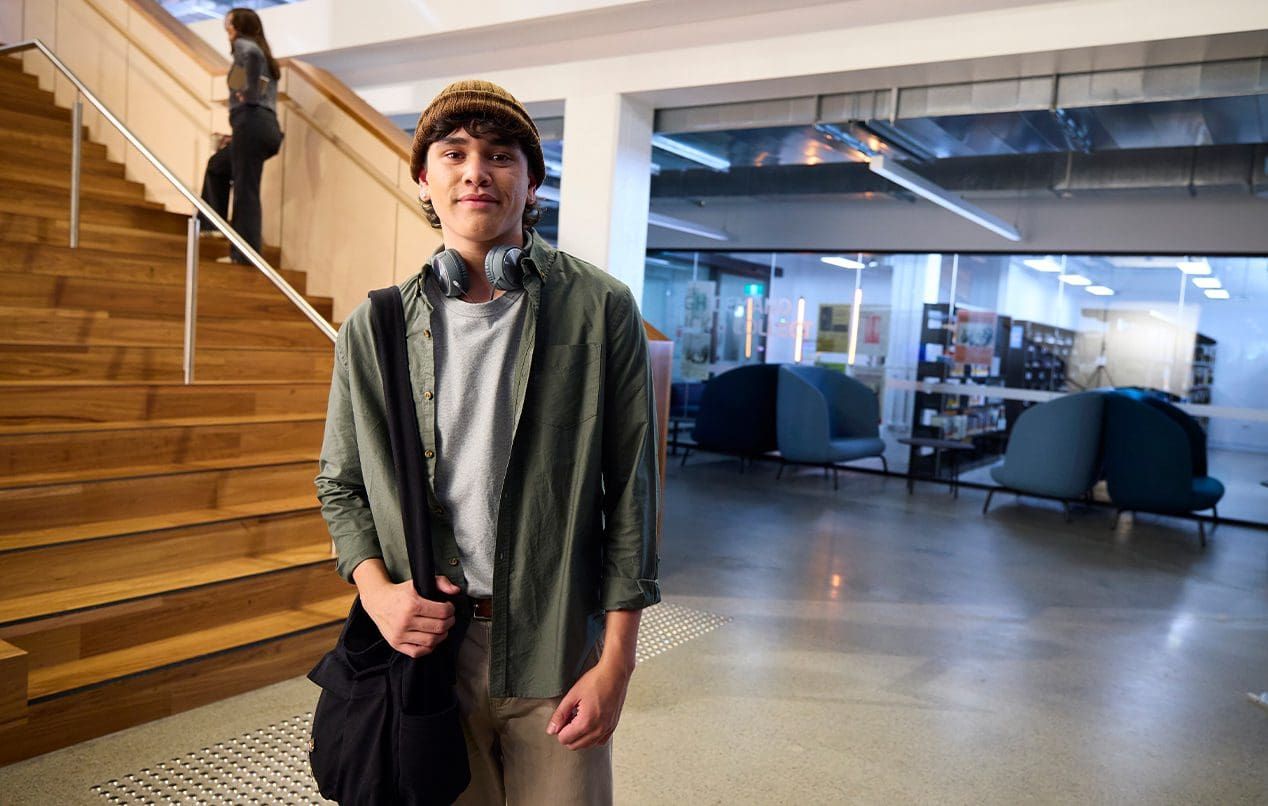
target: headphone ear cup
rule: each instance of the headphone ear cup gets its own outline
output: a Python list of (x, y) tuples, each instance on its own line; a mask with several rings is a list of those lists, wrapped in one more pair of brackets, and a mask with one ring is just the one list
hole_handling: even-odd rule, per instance
[(465, 262), (456, 250), (450, 249), (438, 253), (432, 260), (432, 268), (438, 279), (444, 294), (449, 297), (461, 297), (468, 290), (468, 283), (467, 268)]
[(497, 289), (505, 291), (517, 289), (522, 287), (523, 273), (521, 262), (524, 253), (521, 248), (513, 246), (496, 246), (486, 254), (485, 265), (486, 276), (491, 285)]

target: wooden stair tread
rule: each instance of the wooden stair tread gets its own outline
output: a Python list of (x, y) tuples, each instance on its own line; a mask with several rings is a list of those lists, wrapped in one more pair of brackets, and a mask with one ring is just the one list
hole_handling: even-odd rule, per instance
[[(16, 177), (10, 172), (0, 174), (0, 191), (14, 198), (26, 198), (39, 197), (69, 205), (70, 176), (60, 171), (37, 172), (27, 171), (25, 176)], [(102, 186), (95, 180), (81, 181), (80, 194), (82, 199), (107, 201), (114, 204), (166, 212), (166, 208), (160, 203), (147, 200), (144, 195), (144, 187), (134, 187), (126, 185), (117, 188), (109, 184)]]
[[(11, 345), (0, 342), (0, 377), (7, 381), (39, 381), (45, 384), (77, 381), (96, 382), (105, 379), (142, 383), (154, 380), (175, 380), (182, 377), (183, 351), (178, 347), (92, 346), (68, 345)], [(332, 350), (296, 348), (292, 349), (238, 349), (217, 347), (198, 349), (196, 359), (197, 377), (222, 380), (283, 380), (312, 381), (330, 377), (334, 359)]]
[[(184, 285), (167, 284), (159, 285), (144, 282), (102, 279), (74, 274), (40, 273), (7, 270), (0, 265), (0, 296), (9, 307), (95, 311), (137, 319), (162, 319), (183, 321), (185, 300)], [(208, 317), (214, 320), (249, 320), (261, 324), (260, 331), (267, 331), (260, 319), (279, 317), (286, 321), (309, 322), (303, 313), (274, 286), (261, 282), (264, 278), (244, 278), (240, 286), (200, 285), (198, 297), (199, 318)], [(306, 293), (305, 300), (322, 315), (329, 317), (333, 307), (333, 298)]]
[(295, 450), (264, 453), (254, 452), (246, 457), (232, 457), (209, 459), (195, 459), (184, 462), (134, 465), (41, 473), (7, 475), (0, 484), (0, 489), (61, 484), (88, 483), (99, 481), (139, 478), (185, 472), (229, 469), (245, 466), (257, 466), (263, 464), (287, 464), (306, 461), (317, 462), (320, 449), (315, 445), (311, 450)]
[[(189, 386), (210, 388), (219, 387), (282, 386), (310, 386), (323, 383), (319, 379), (300, 380), (256, 379), (200, 379)], [(59, 380), (54, 385), (59, 386), (92, 387), (96, 386), (107, 387), (113, 386), (123, 388), (143, 386), (186, 386), (179, 379), (173, 378), (144, 381), (113, 379), (97, 379)], [(41, 388), (50, 386), (50, 382), (36, 379), (8, 380), (0, 380), (0, 388)], [(329, 388), (329, 380), (322, 384)]]
[(311, 495), (259, 500), (246, 503), (216, 507), (191, 509), (145, 516), (96, 521), (71, 525), (19, 531), (0, 535), (0, 552), (145, 532), (266, 515), (317, 509), (318, 505), (315, 492)]
[(102, 423), (159, 421), (206, 417), (277, 416), (320, 414), (326, 412), (329, 379), (323, 381), (241, 384), (199, 383), (188, 385), (180, 383), (129, 384), (121, 383), (69, 386), (63, 384), (10, 385), (0, 397), (0, 422), (8, 426), (98, 425)]
[[(0, 336), (0, 344), (46, 345), (171, 347), (183, 344), (184, 322), (174, 317), (152, 318), (139, 313), (60, 307), (17, 306), (0, 304), (0, 318), (10, 323)], [(331, 341), (309, 321), (298, 317), (273, 321), (265, 328), (253, 317), (234, 318), (221, 315), (200, 314), (197, 321), (196, 344), (199, 348), (270, 349), (331, 349)]]
[(174, 665), (250, 644), (291, 634), (338, 622), (345, 617), (354, 594), (347, 594), (310, 603), (302, 607), (254, 617), (237, 622), (148, 643), (63, 664), (31, 670), (28, 696), (34, 701), (106, 681)]
[(127, 420), (92, 422), (31, 423), (6, 425), (0, 420), (0, 437), (7, 435), (49, 434), (80, 432), (151, 430), (167, 428), (179, 428), (209, 426), (226, 426), (283, 422), (309, 422), (325, 420), (325, 412), (313, 412), (276, 414), (182, 417), (147, 420)]
[[(14, 200), (29, 200), (44, 206), (56, 204), (59, 208), (63, 205), (69, 205), (70, 175), (61, 176), (61, 172), (50, 172), (46, 181), (32, 181), (36, 178), (27, 179), (17, 178), (8, 174), (0, 174), (0, 192)], [(149, 211), (158, 211), (170, 215), (162, 204), (145, 198), (143, 188), (114, 190), (100, 187), (93, 182), (81, 182), (80, 193), (82, 199), (107, 201), (118, 207), (132, 207)]]
[[(71, 158), (69, 151), (63, 152), (42, 148), (38, 145), (10, 141), (0, 138), (0, 165), (7, 167), (16, 165), (29, 167), (34, 170), (59, 171), (69, 177)], [(125, 165), (107, 160), (105, 149), (97, 144), (87, 143), (81, 155), (81, 177), (88, 176), (127, 182)]]
[[(72, 250), (64, 244), (26, 243), (7, 243), (0, 241), (0, 266), (9, 271), (20, 271), (33, 274), (84, 277), (121, 282), (185, 286), (185, 264), (183, 256), (160, 256), (95, 249), (84, 245)], [(242, 288), (244, 284), (256, 279), (276, 294), (276, 289), (255, 268), (217, 262), (205, 256), (200, 262), (199, 288), (211, 285), (230, 288)], [(305, 290), (307, 275), (302, 271), (277, 269), (302, 294)]]
[[(163, 234), (179, 238), (183, 244), (186, 238), (188, 216), (168, 211), (161, 205), (142, 199), (124, 200), (113, 198), (107, 204), (81, 203), (80, 214), (81, 229), (85, 225), (121, 227), (151, 236)], [(0, 211), (32, 216), (51, 221), (69, 222), (69, 194), (62, 194), (41, 186), (29, 186), (31, 190), (19, 191), (13, 187), (0, 185)]]
[(332, 559), (329, 539), (319, 539), (311, 545), (257, 555), (203, 563), (193, 568), (185, 568), (54, 590), (0, 600), (0, 625), (63, 613), (68, 613), (115, 603), (306, 565), (326, 562)]

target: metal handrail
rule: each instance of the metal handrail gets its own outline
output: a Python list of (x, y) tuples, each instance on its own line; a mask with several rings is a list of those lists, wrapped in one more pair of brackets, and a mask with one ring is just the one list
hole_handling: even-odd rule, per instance
[[(82, 114), (81, 95), (142, 154), (160, 174), (239, 251), (312, 322), (333, 342), (337, 331), (285, 279), (212, 208), (191, 190), (139, 140), (81, 80), (38, 38), (0, 47), (0, 56), (35, 49), (42, 53), (75, 87), (78, 93), (73, 112), (71, 200), (70, 247), (78, 247)], [(196, 314), (196, 292), (198, 256), (199, 220), (197, 214), (191, 216), (187, 237), (186, 274), (185, 352), (184, 361), (186, 384), (193, 382), (194, 333)]]

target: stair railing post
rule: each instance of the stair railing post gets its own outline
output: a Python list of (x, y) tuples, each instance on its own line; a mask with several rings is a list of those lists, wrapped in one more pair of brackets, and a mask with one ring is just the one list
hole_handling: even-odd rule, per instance
[(200, 226), (199, 216), (195, 213), (189, 218), (186, 263), (183, 367), (185, 385), (194, 383), (194, 365), (197, 306), (197, 292)]
[(80, 200), (80, 190), (82, 159), (83, 106), (80, 94), (76, 92), (75, 102), (72, 111), (72, 140), (70, 200), (69, 243), (70, 248), (77, 248), (79, 244)]

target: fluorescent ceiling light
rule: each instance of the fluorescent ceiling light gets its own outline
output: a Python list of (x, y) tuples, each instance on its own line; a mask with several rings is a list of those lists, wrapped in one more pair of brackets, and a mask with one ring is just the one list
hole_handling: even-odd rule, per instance
[(654, 134), (651, 141), (654, 147), (717, 171), (728, 171), (731, 166), (729, 160), (714, 155), (696, 147), (682, 143), (664, 135)]
[(727, 232), (690, 221), (656, 213), (649, 213), (648, 218), (649, 225), (719, 241), (728, 241), (732, 238)]
[(1215, 277), (1205, 277), (1196, 276), (1191, 279), (1195, 286), (1202, 289), (1217, 289), (1221, 287), (1221, 281)]
[(987, 229), (1007, 239), (1015, 242), (1021, 240), (1021, 235), (1017, 229), (994, 215), (968, 202), (961, 197), (896, 164), (890, 164), (885, 156), (875, 156), (869, 162), (870, 170), (930, 201)]
[(865, 267), (863, 263), (857, 260), (834, 256), (832, 257), (821, 257), (821, 262), (827, 264), (849, 269), (861, 269)]
[(1088, 286), (1092, 285), (1092, 281), (1088, 278), (1082, 275), (1076, 274), (1061, 274), (1058, 278), (1060, 282), (1074, 286)]
[(1087, 292), (1097, 296), (1110, 296), (1115, 294), (1114, 290), (1106, 286), (1100, 285), (1092, 285), (1085, 288)]
[(1204, 292), (1205, 296), (1211, 299), (1230, 299), (1230, 293), (1224, 289), (1209, 289)]
[(1181, 261), (1177, 263), (1177, 266), (1183, 273), (1191, 275), (1209, 275), (1212, 271), (1208, 262), (1205, 259), (1196, 261)]
[(1048, 257), (1034, 259), (1026, 259), (1022, 262), (1027, 266), (1037, 271), (1050, 273), (1059, 272), (1063, 270), (1060, 264)]

